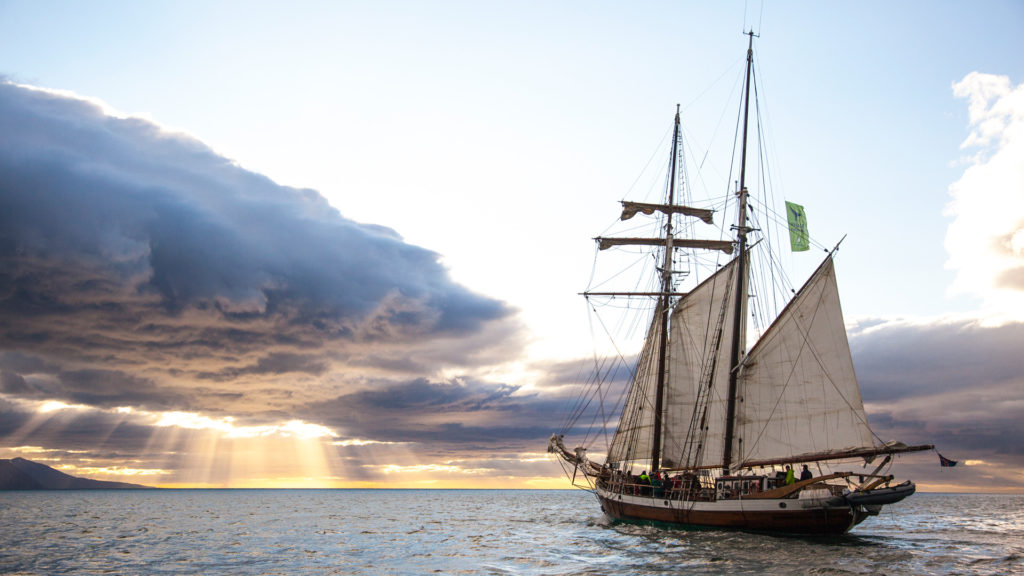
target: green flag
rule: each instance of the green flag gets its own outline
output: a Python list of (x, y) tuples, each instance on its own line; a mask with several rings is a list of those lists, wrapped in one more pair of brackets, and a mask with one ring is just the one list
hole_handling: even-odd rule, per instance
[(809, 237), (807, 221), (803, 206), (786, 201), (786, 205), (790, 235), (791, 247), (792, 251), (805, 251), (809, 250)]

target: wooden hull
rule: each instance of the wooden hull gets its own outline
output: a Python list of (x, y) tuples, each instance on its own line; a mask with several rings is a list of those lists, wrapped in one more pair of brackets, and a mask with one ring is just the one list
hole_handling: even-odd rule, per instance
[(861, 507), (833, 501), (806, 499), (742, 499), (707, 502), (696, 502), (617, 494), (598, 489), (597, 494), (604, 512), (613, 519), (637, 522), (655, 522), (690, 527), (711, 527), (788, 534), (843, 534), (873, 513)]

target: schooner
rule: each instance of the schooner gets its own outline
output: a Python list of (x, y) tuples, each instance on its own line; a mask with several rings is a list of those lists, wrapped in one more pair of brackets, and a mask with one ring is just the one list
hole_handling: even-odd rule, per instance
[[(680, 148), (680, 113), (677, 105), (664, 203), (623, 202), (622, 221), (641, 215), (660, 217), (660, 237), (597, 237), (599, 251), (619, 246), (646, 246), (657, 258), (657, 290), (644, 292), (587, 292), (587, 297), (637, 297), (655, 300), (654, 311), (618, 413), (618, 421), (603, 462), (591, 460), (585, 447), (566, 448), (563, 434), (553, 434), (547, 448), (561, 460), (574, 481), (595, 493), (605, 514), (617, 520), (651, 521), (690, 526), (710, 526), (785, 533), (844, 533), (888, 504), (912, 495), (916, 487), (909, 481), (898, 483), (883, 470), (895, 454), (932, 449), (930, 445), (911, 446), (879, 440), (868, 424), (845, 330), (833, 262), (836, 246), (747, 350), (747, 320), (753, 296), (750, 289), (752, 247), (770, 239), (753, 237), (759, 231), (749, 222), (746, 174), (754, 34), (750, 31), (741, 108), (742, 129), (734, 238), (727, 240), (703, 240), (683, 237), (678, 223), (689, 217), (713, 223), (713, 210), (682, 205), (677, 197)], [(678, 252), (719, 251), (729, 259), (689, 291), (677, 292), (675, 263)], [(598, 401), (609, 392), (598, 389), (594, 397)]]

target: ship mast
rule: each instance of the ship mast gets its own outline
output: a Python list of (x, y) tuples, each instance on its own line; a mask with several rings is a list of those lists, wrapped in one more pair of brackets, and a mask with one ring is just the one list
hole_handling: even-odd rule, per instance
[(737, 192), (739, 213), (736, 227), (738, 248), (737, 277), (739, 281), (734, 306), (732, 339), (730, 355), (730, 367), (725, 434), (722, 466), (724, 474), (729, 474), (732, 461), (735, 421), (737, 383), (740, 360), (744, 303), (747, 299), (746, 266), (747, 234), (749, 229), (746, 225), (747, 195), (745, 180), (750, 95), (753, 53), (752, 46), (754, 34), (752, 30), (748, 33), (749, 41), (747, 56), (745, 88), (739, 188)]
[[(662, 426), (664, 403), (670, 310), (670, 298), (672, 294), (673, 236), (673, 214), (669, 213), (666, 218), (665, 235), (665, 249), (662, 269), (661, 292), (657, 313), (661, 315), (661, 324), (655, 400), (651, 462), (652, 472), (658, 471), (660, 467)], [(680, 112), (678, 103), (674, 124), (670, 163), (670, 177), (666, 203), (669, 207), (675, 204), (675, 194), (680, 124)]]

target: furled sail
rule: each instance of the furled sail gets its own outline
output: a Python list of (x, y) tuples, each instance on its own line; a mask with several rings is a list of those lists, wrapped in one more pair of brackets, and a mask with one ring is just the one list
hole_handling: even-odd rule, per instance
[[(594, 239), (598, 241), (600, 251), (615, 246), (631, 245), (654, 246), (664, 246), (668, 242), (663, 238), (628, 238), (600, 237)], [(729, 241), (705, 240), (683, 239), (673, 239), (673, 246), (677, 248), (693, 248), (715, 250), (719, 250), (731, 255), (734, 249), (733, 242)]]
[(655, 311), (654, 317), (645, 339), (645, 343), (634, 374), (629, 396), (620, 417), (620, 421), (610, 447), (607, 462), (614, 466), (624, 462), (650, 458), (653, 441), (653, 431), (657, 382), (658, 355), (662, 322), (664, 317), (659, 306)]
[(651, 215), (656, 211), (666, 214), (681, 214), (699, 218), (707, 224), (713, 224), (713, 211), (708, 209), (701, 209), (673, 204), (655, 204), (625, 201), (622, 201), (623, 210), (620, 219), (625, 220), (629, 219), (641, 212), (647, 215)]
[(721, 465), (724, 445), (730, 354), (729, 343), (732, 339), (738, 259), (734, 259), (698, 286), (676, 304), (671, 317), (669, 384), (666, 388), (663, 434), (662, 460), (665, 468), (673, 468)]
[(833, 262), (830, 256), (817, 270), (746, 357), (739, 376), (735, 461), (738, 466), (755, 461), (784, 462), (796, 455), (812, 453), (840, 453), (874, 446), (873, 435), (868, 425), (854, 370), (841, 309)]

